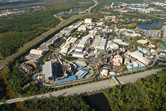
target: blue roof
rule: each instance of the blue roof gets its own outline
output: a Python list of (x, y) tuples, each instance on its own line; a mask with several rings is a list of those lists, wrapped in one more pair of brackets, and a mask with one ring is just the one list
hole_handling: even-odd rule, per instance
[(80, 70), (75, 73), (75, 75), (79, 78), (81, 78), (87, 75), (89, 72), (83, 69)]
[(160, 45), (161, 50), (166, 50), (166, 46), (164, 45)]
[(70, 76), (66, 78), (59, 80), (60, 83), (65, 82), (72, 81), (77, 79), (77, 76), (73, 75), (74, 76)]

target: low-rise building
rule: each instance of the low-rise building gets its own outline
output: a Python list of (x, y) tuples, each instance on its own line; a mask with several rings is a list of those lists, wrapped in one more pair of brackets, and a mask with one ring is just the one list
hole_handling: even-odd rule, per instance
[(108, 41), (107, 45), (107, 49), (116, 50), (120, 47), (116, 44), (110, 41)]
[(108, 76), (108, 69), (104, 68), (102, 68), (104, 69), (100, 72), (101, 76)]
[(127, 65), (127, 71), (137, 70), (138, 69), (146, 67), (145, 66), (145, 65), (138, 61), (133, 61), (133, 62)]
[(30, 54), (35, 55), (37, 55), (42, 56), (44, 53), (44, 51), (39, 49), (31, 49)]
[(152, 61), (146, 58), (142, 56), (144, 55), (138, 51), (134, 51), (136, 52), (129, 52), (125, 53), (128, 54), (126, 55), (133, 58), (146, 65), (149, 65), (151, 62)]
[(77, 47), (82, 47), (83, 49), (86, 45), (86, 43), (89, 38), (87, 37), (83, 37), (78, 44)]
[(78, 78), (82, 78), (86, 76), (89, 72), (83, 69), (80, 70), (75, 73), (75, 74)]
[(148, 54), (150, 52), (146, 49), (138, 46), (137, 48), (138, 50), (139, 51), (145, 54)]
[(116, 43), (120, 45), (128, 46), (129, 44), (125, 42), (124, 42), (120, 39), (114, 39), (112, 40), (115, 44)]
[(85, 24), (91, 24), (92, 22), (92, 18), (86, 18), (84, 21)]
[(46, 81), (54, 81), (56, 77), (53, 71), (52, 62), (50, 61), (46, 62), (45, 63), (43, 66), (43, 74)]
[(78, 27), (77, 31), (81, 31), (80, 32), (82, 31), (85, 32), (87, 28), (85, 25), (82, 25)]
[(82, 53), (74, 52), (72, 55), (72, 57), (80, 58), (84, 58), (85, 55)]
[(62, 44), (61, 47), (61, 52), (66, 54), (69, 50), (71, 48), (71, 44), (74, 44), (76, 42), (77, 38), (75, 38), (69, 37), (66, 41), (66, 43)]
[(146, 37), (151, 37), (153, 39), (160, 39), (161, 37), (161, 31), (159, 30), (147, 30), (145, 34)]
[(123, 58), (119, 55), (115, 55), (117, 56), (113, 56), (115, 57), (112, 59), (114, 67), (115, 66), (121, 66), (119, 65), (123, 64)]
[(166, 52), (166, 46), (164, 45), (160, 45), (160, 50)]
[(106, 41), (107, 43), (106, 39), (98, 37), (96, 37), (92, 45), (92, 47), (96, 48), (94, 49), (104, 50), (106, 47)]

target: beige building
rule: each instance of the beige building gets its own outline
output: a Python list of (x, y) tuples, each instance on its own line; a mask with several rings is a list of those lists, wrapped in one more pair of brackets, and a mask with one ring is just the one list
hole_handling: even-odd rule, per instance
[(44, 53), (44, 51), (39, 49), (31, 49), (30, 54), (35, 55), (37, 55), (42, 56)]
[(98, 37), (96, 37), (92, 45), (92, 47), (94, 47), (96, 49), (100, 50), (104, 50), (106, 47), (106, 39)]
[(115, 57), (112, 59), (114, 67), (115, 66), (120, 66), (123, 62), (123, 58), (119, 55), (115, 55), (117, 56), (113, 56)]

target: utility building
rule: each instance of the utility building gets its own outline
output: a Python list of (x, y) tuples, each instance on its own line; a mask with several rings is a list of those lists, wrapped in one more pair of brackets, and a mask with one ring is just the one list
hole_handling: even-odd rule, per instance
[(84, 22), (86, 24), (91, 24), (92, 22), (92, 18), (86, 18)]
[(31, 49), (30, 54), (35, 55), (37, 55), (41, 56), (45, 53), (44, 52), (43, 50), (35, 49)]
[(45, 76), (45, 80), (48, 81), (54, 81), (56, 78), (55, 72), (53, 71), (52, 62), (50, 61), (46, 62), (45, 63), (43, 66), (43, 75)]
[(92, 47), (96, 48), (94, 49), (104, 50), (106, 46), (106, 39), (100, 38), (101, 37), (96, 37), (92, 45)]

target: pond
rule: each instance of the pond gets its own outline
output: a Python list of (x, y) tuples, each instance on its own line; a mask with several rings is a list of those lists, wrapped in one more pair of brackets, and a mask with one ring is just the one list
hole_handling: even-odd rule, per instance
[(160, 20), (160, 21), (149, 23), (144, 23), (138, 24), (138, 27), (144, 29), (144, 30), (148, 30), (154, 27), (158, 27), (160, 25), (164, 24), (164, 20)]
[(76, 9), (73, 11), (78, 12), (82, 12), (82, 9)]
[(97, 109), (95, 110), (98, 111), (111, 111), (111, 109), (109, 103), (107, 99), (103, 93), (96, 93), (98, 94), (94, 94), (89, 96), (85, 96), (83, 97), (84, 99), (87, 103), (88, 104), (93, 108)]
[(68, 13), (64, 14), (60, 14), (57, 16), (63, 17), (67, 17), (75, 15), (76, 14), (71, 14)]

